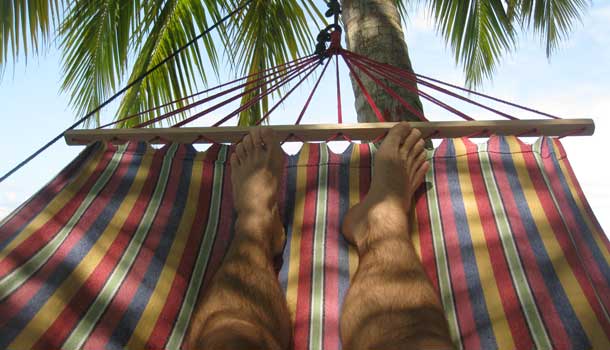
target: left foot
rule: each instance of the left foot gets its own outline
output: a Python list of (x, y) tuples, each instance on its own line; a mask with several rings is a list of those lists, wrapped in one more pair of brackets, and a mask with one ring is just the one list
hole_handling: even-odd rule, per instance
[(350, 209), (345, 216), (342, 226), (342, 231), (345, 238), (360, 249), (369, 242), (383, 237), (370, 237), (372, 226), (380, 228), (374, 232), (407, 232), (406, 222), (413, 194), (422, 183), (429, 166), (425, 160), (424, 143), (418, 130), (411, 128), (408, 123), (403, 122), (393, 127), (375, 155), (374, 164), (374, 172), (370, 188), (363, 201)]
[(284, 249), (285, 234), (279, 214), (277, 202), (279, 180), (283, 159), (283, 152), (273, 130), (266, 128), (254, 128), (237, 146), (235, 151), (230, 158), (232, 173), (231, 177), (233, 189), (234, 203), (238, 216), (238, 224), (247, 227), (247, 232), (257, 235), (257, 239), (261, 239), (269, 247), (272, 257), (280, 255)]

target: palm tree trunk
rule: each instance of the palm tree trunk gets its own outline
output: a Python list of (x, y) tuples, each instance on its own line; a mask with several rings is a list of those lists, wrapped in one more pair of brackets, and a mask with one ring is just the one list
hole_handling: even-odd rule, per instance
[[(344, 0), (342, 17), (346, 35), (347, 47), (351, 51), (381, 62), (397, 66), (412, 72), (412, 68), (397, 6), (395, 0)], [(387, 121), (412, 120), (420, 120), (373, 81), (360, 72), (359, 76)], [(356, 109), (359, 122), (376, 122), (378, 119), (368, 103), (360, 88), (352, 77), (352, 85), (356, 99)], [(397, 86), (386, 80), (381, 80), (388, 86), (398, 93), (404, 100), (420, 111), (423, 111), (422, 104), (417, 95)]]

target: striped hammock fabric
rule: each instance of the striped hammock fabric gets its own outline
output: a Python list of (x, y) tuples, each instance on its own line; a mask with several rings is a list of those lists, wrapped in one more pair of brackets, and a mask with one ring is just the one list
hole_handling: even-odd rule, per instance
[[(205, 291), (232, 238), (234, 217), (228, 161), (229, 147), (216, 145), (203, 154), (189, 145), (172, 144), (156, 151), (143, 143), (117, 146), (99, 143), (90, 146), (45, 187), (0, 224), (0, 349), (60, 348), (65, 349), (180, 349), (197, 299)], [(433, 166), (417, 196), (412, 222), (412, 238), (427, 272), (442, 301), (456, 346), (466, 349), (610, 349), (610, 245), (580, 189), (560, 142), (546, 137), (529, 146), (512, 137), (494, 137), (479, 146), (466, 139), (446, 140), (429, 155)], [(347, 209), (361, 199), (369, 187), (374, 144), (353, 144), (342, 154), (333, 154), (325, 144), (306, 144), (298, 155), (288, 157), (281, 189), (281, 209), (288, 236), (280, 277), (294, 323), (294, 349), (341, 349), (338, 325), (342, 302), (358, 264), (356, 253), (340, 235), (340, 222)]]

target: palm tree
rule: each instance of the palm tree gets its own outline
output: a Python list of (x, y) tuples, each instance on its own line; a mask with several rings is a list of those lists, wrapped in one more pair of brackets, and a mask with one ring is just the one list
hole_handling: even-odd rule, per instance
[[(63, 55), (63, 82), (60, 89), (69, 93), (71, 103), (80, 116), (106, 100), (119, 87), (145, 72), (175, 50), (189, 41), (228, 11), (238, 7), (245, 0), (1, 0), (0, 5), (0, 73), (7, 63), (41, 54), (50, 42), (58, 43)], [(590, 4), (586, 0), (343, 0), (342, 22), (345, 28), (347, 48), (376, 60), (393, 64), (411, 71), (411, 65), (401, 23), (413, 3), (423, 3), (434, 18), (438, 30), (454, 51), (456, 62), (463, 66), (467, 84), (475, 87), (491, 76), (503, 55), (515, 49), (519, 30), (532, 30), (546, 46), (546, 54), (550, 56)], [(246, 9), (233, 18), (215, 35), (204, 37), (199, 45), (192, 46), (129, 90), (122, 98), (116, 118), (120, 118), (185, 96), (198, 89), (199, 80), (206, 81), (209, 74), (216, 74), (226, 62), (220, 56), (225, 55), (236, 74), (246, 75), (286, 62), (312, 50), (313, 35), (325, 22), (321, 0), (253, 0)], [(364, 82), (379, 106), (393, 120), (415, 118), (366, 78)], [(362, 122), (377, 120), (358, 88), (354, 87), (358, 120)], [(240, 124), (247, 125), (256, 121), (267, 108), (267, 100), (240, 116)], [(418, 97), (385, 81), (414, 106), (422, 110)], [(153, 118), (155, 113), (141, 115), (140, 122)], [(206, 56), (211, 64), (211, 70), (203, 63)]]

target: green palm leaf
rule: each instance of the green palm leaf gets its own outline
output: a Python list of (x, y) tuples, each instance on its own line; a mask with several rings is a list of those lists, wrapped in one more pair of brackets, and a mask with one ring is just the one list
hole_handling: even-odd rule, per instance
[(478, 85), (486, 78), (490, 78), (501, 56), (514, 47), (515, 39), (515, 30), (501, 0), (466, 0), (462, 1), (444, 0), (430, 1), (430, 9), (436, 21), (437, 28), (451, 46), (455, 54), (456, 61), (461, 62), (466, 74), (466, 81), (471, 85)]
[[(140, 30), (140, 37), (134, 42), (143, 42), (142, 46), (137, 49), (137, 56), (128, 82), (133, 81), (149, 70), (205, 30), (218, 16), (216, 1), (180, 0), (150, 0), (147, 5), (150, 10), (138, 27), (143, 28), (150, 28), (150, 30)], [(133, 113), (139, 112), (183, 97), (190, 94), (196, 89), (198, 80), (205, 82), (206, 78), (206, 71), (203, 64), (201, 49), (203, 47), (212, 64), (212, 68), (216, 70), (219, 65), (215, 44), (210, 36), (205, 36), (202, 45), (194, 45), (181, 52), (172, 60), (157, 69), (151, 74), (128, 90), (125, 96), (121, 101), (117, 118), (121, 119)], [(128, 127), (149, 120), (171, 109), (180, 107), (186, 102), (181, 102), (169, 107), (123, 122), (119, 126)], [(177, 115), (165, 122), (169, 123), (177, 121), (181, 116)]]
[[(262, 0), (255, 0), (246, 11), (232, 19), (224, 32), (225, 42), (229, 43), (227, 48), (234, 65), (241, 66), (241, 75), (251, 75), (277, 65), (283, 64), (304, 54), (313, 51), (313, 38), (311, 30), (307, 21), (311, 20), (317, 26), (321, 26), (324, 22), (324, 17), (311, 0), (286, 0), (282, 1)], [(254, 125), (268, 111), (269, 95), (240, 114), (239, 125)], [(242, 99), (242, 105), (246, 104), (257, 96), (266, 92), (267, 87), (263, 87), (246, 95)], [(239, 5), (240, 1), (233, 0), (227, 2), (225, 10)], [(250, 89), (254, 86), (247, 86), (246, 89)]]
[(518, 8), (520, 21), (525, 28), (533, 27), (534, 31), (540, 35), (545, 44), (547, 56), (551, 55), (561, 41), (567, 38), (575, 23), (581, 20), (582, 13), (586, 11), (590, 5), (590, 1), (586, 0), (521, 0)]
[(17, 60), (21, 54), (26, 59), (31, 54), (30, 51), (37, 55), (55, 33), (55, 29), (65, 4), (64, 1), (56, 0), (2, 0), (0, 3), (0, 72), (2, 72), (4, 67), (8, 62)]
[[(71, 92), (70, 99), (71, 104), (75, 106), (78, 113), (82, 115), (95, 108), (109, 97), (117, 88), (128, 65), (129, 43), (130, 33), (134, 30), (135, 21), (139, 18), (140, 1), (102, 0), (91, 0), (87, 1), (76, 1), (70, 8), (60, 28), (61, 44), (63, 51), (63, 68), (64, 80), (61, 89)], [(99, 123), (99, 112), (95, 119)]]

